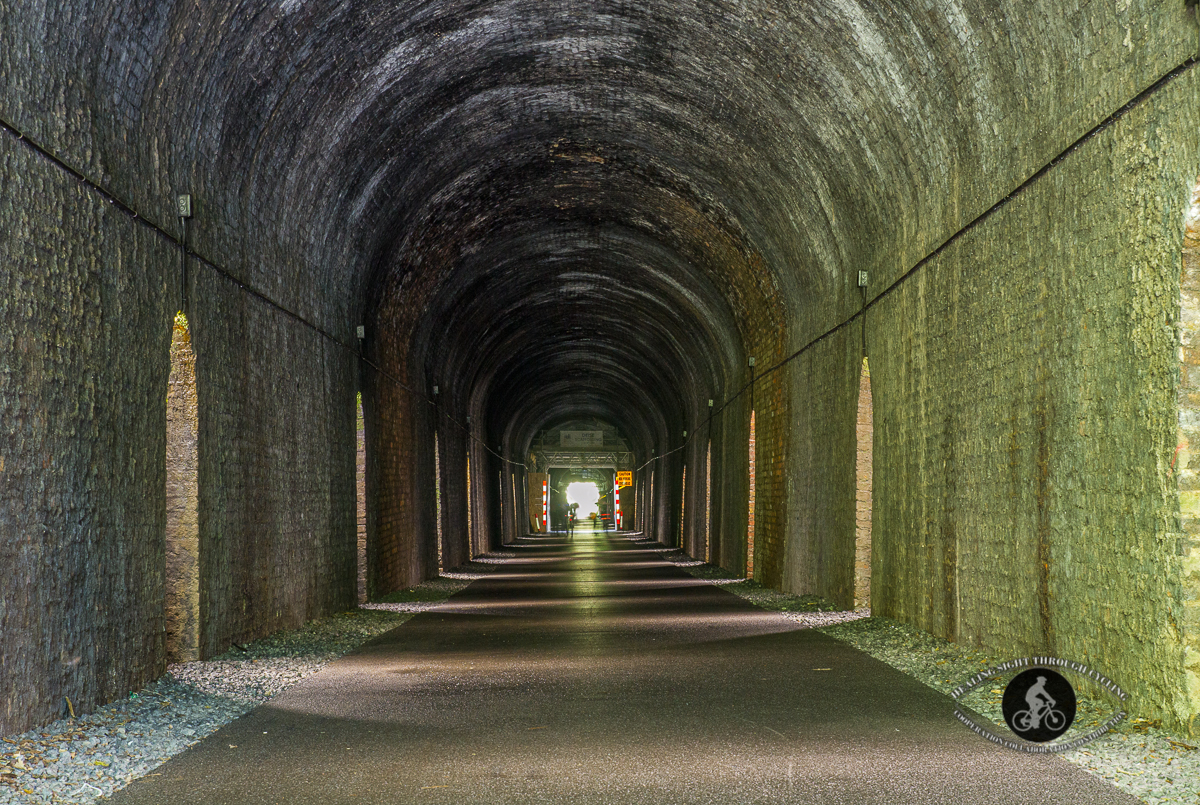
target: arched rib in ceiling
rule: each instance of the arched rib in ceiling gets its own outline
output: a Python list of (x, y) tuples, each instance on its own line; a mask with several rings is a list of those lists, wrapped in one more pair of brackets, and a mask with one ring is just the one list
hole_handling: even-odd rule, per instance
[[(248, 220), (260, 209), (288, 211), (289, 231), (307, 231), (310, 243), (355, 259), (323, 261), (324, 281), (295, 281), (295, 289), (344, 287), (391, 336), (387, 348), (411, 344), (419, 330), (436, 334), (427, 345), (402, 357), (432, 371), (459, 365), (455, 355), (498, 354), (507, 343), (488, 337), (515, 308), (498, 304), (454, 330), (443, 317), (484, 287), (475, 277), (507, 262), (524, 266), (523, 284), (553, 284), (563, 270), (534, 244), (568, 234), (587, 244), (607, 227), (624, 230), (629, 246), (624, 262), (577, 262), (573, 270), (611, 275), (627, 295), (653, 297), (663, 290), (639, 270), (660, 267), (662, 252), (718, 291), (733, 320), (712, 324), (714, 300), (700, 293), (672, 319), (669, 343), (696, 342), (689, 350), (644, 355), (638, 369), (668, 375), (672, 362), (688, 365), (677, 397), (736, 375), (755, 312), (777, 317), (777, 330), (795, 346), (853, 311), (861, 302), (847, 269), (880, 268), (883, 286), (1094, 124), (1091, 108), (1113, 108), (1112, 98), (1068, 101), (1052, 88), (1077, 80), (1078, 67), (1060, 57), (1038, 15), (1054, 13), (1051, 3), (1015, 14), (975, 0), (948, 0), (931, 13), (897, 4), (811, 3), (783, 8), (752, 2), (660, 4), (526, 0), (499, 2), (415, 2), (351, 7), (290, 1), (230, 33), (214, 85), (228, 94), (222, 113), (199, 120), (197, 142), (216, 142), (224, 165), (245, 179), (239, 204)], [(1099, 54), (1105, 66), (1128, 57), (1130, 86), (1159, 71), (1146, 55), (1116, 53), (1079, 26), (1081, 51)], [(618, 302), (599, 302), (598, 340), (635, 331), (636, 314)], [(563, 343), (546, 316), (509, 347)], [(525, 394), (516, 368), (485, 394), (488, 411), (498, 397)], [(1014, 133), (1037, 124), (1038, 136), (1000, 137), (1000, 122)], [(719, 343), (717, 372), (698, 355)], [(521, 352), (545, 370), (554, 356)], [(1011, 92), (1016, 85), (1049, 87), (1045, 92)], [(487, 373), (469, 372), (470, 382), (489, 382)], [(656, 393), (654, 403), (680, 407)]]
[[(71, 139), (36, 115), (10, 110), (28, 133), (141, 209), (154, 211), (180, 187), (220, 211), (220, 227), (194, 229), (195, 244), (248, 284), (326, 326), (375, 308), (373, 274), (411, 270), (400, 243), (438, 204), (509, 165), (542, 166), (558, 138), (605, 148), (617, 162), (644, 165), (653, 176), (637, 188), (672, 186), (770, 270), (796, 347), (858, 306), (853, 270), (871, 268), (885, 285), (1181, 60), (1173, 48), (1125, 47), (1111, 35), (1130, 26), (1190, 25), (1185, 4), (1143, 15), (1120, 5), (966, 1), (772, 4), (751, 0), (639, 4), (618, 0), (401, 0), (389, 3), (284, 0), (260, 6), (113, 4), (86, 12), (47, 6), (44, 29), (14, 30), (3, 64), (17, 86), (31, 87), (30, 109), (87, 109), (87, 116), (68, 125), (85, 136)], [(55, 38), (46, 29), (77, 32)]]

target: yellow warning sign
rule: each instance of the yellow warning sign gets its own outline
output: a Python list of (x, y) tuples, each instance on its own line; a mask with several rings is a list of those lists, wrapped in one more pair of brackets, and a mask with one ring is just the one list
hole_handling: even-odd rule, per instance
[(618, 471), (616, 475), (616, 482), (618, 487), (621, 488), (632, 486), (632, 471)]

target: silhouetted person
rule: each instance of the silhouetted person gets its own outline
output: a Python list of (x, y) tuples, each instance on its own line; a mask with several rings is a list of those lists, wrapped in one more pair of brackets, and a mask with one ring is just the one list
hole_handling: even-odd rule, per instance
[(1029, 688), (1025, 695), (1032, 719), (1032, 729), (1036, 729), (1046, 711), (1056, 705), (1056, 701), (1045, 689), (1046, 676), (1038, 676), (1034, 685)]

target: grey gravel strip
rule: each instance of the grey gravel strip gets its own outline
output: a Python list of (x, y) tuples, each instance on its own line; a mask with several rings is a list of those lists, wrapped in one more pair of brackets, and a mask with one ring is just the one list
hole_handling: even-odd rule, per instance
[(870, 609), (862, 610), (807, 613), (803, 612), (784, 612), (780, 614), (785, 618), (809, 628), (820, 628), (863, 619), (870, 617)]
[(210, 660), (171, 665), (166, 675), (140, 691), (79, 718), (61, 720), (23, 734), (0, 738), (0, 805), (42, 805), (52, 803), (89, 803), (122, 788), (134, 779), (153, 773), (160, 764), (371, 638), (392, 629), (465, 587), (479, 568), (472, 564), (462, 573), (449, 574), (398, 593), (386, 601), (310, 623), (298, 629), (275, 634)]
[[(734, 576), (721, 569), (691, 559), (675, 550), (663, 549), (663, 556), (694, 576), (716, 583), (762, 608), (782, 611), (784, 616), (843, 641), (946, 694), (978, 672), (1012, 659), (985, 654), (882, 617), (870, 617), (870, 611), (838, 612), (827, 602), (815, 597), (789, 595)], [(1186, 739), (1164, 732), (1158, 723), (1134, 716), (1111, 732), (1078, 749), (1058, 755), (1152, 805), (1163, 803), (1200, 803), (1200, 750), (1195, 739)], [(1069, 734), (1086, 732), (1114, 713), (1110, 706), (1080, 696), (1076, 721)], [(985, 685), (979, 694), (963, 698), (967, 706), (1001, 726), (1003, 722), (1000, 710), (1001, 688)], [(1007, 734), (1007, 728), (998, 726), (997, 734)]]
[[(1200, 753), (1195, 739), (1184, 739), (1161, 730), (1160, 724), (1136, 716), (1136, 708), (1131, 718), (1100, 738), (1076, 750), (1060, 753), (1061, 757), (1116, 785), (1147, 803), (1200, 803)], [(885, 618), (873, 618), (821, 630), (845, 642), (947, 694), (975, 673), (1014, 658), (990, 656), (949, 642)], [(1115, 712), (1112, 706), (1080, 696), (1074, 732), (1085, 733)], [(973, 710), (1001, 725), (1003, 721), (1000, 711), (1001, 683), (994, 687), (985, 685), (980, 695), (963, 699)]]
[[(77, 719), (64, 719), (37, 730), (0, 739), (0, 803), (90, 803), (153, 771), (158, 765), (370, 638), (391, 629), (494, 569), (501, 558), (494, 553), (463, 569), (389, 597), (395, 599), (309, 624), (298, 630), (276, 634), (212, 660), (171, 666), (167, 675), (137, 693)], [(817, 598), (785, 595), (690, 559), (678, 563), (691, 574), (721, 585), (763, 608), (780, 611), (783, 616), (834, 636), (946, 693), (974, 673), (1001, 661), (883, 618), (868, 617), (868, 611), (842, 612)], [(1200, 752), (1190, 742), (1164, 732), (1152, 723), (1136, 718), (1112, 733), (1063, 757), (1131, 792), (1147, 803), (1200, 803)], [(990, 691), (971, 707), (987, 717), (998, 718), (998, 696)]]
[(521, 554), (513, 552), (501, 551), (494, 551), (483, 556), (477, 557), (471, 562), (481, 564), (503, 564), (510, 560), (520, 558)]
[(417, 613), (429, 611), (437, 607), (437, 602), (399, 602), (397, 603), (368, 603), (360, 604), (361, 609), (373, 610), (400, 613)]

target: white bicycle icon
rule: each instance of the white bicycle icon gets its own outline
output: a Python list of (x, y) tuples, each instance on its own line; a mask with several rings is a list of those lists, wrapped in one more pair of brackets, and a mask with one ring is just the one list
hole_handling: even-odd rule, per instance
[(1051, 707), (1045, 707), (1037, 713), (1027, 710), (1021, 710), (1012, 715), (1012, 728), (1018, 732), (1027, 732), (1040, 726), (1053, 731), (1058, 731), (1066, 725), (1066, 716), (1060, 711)]

